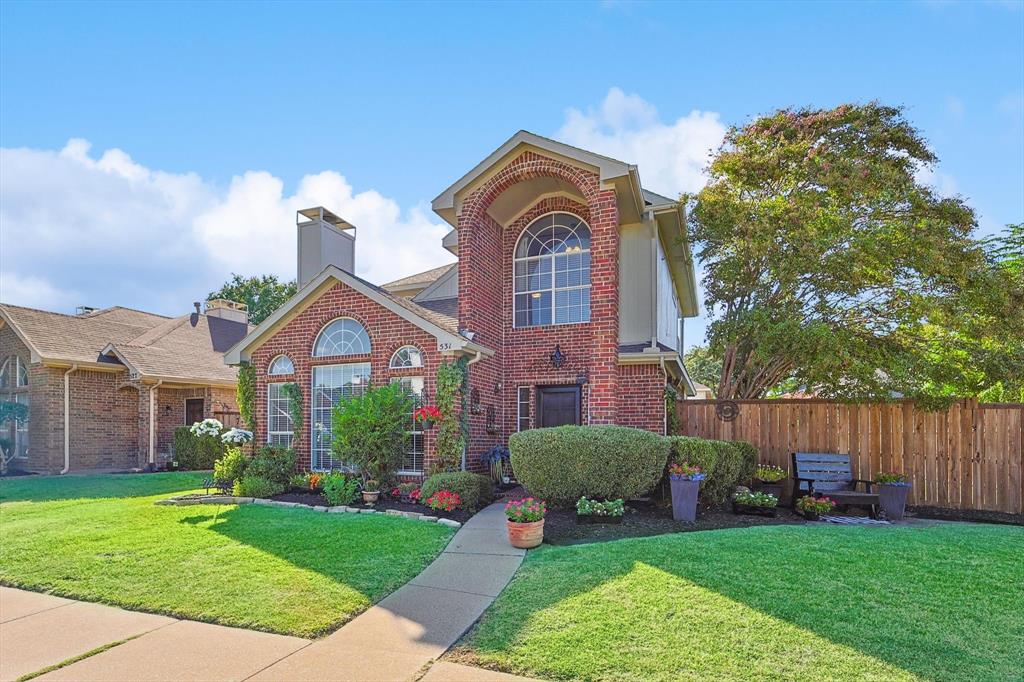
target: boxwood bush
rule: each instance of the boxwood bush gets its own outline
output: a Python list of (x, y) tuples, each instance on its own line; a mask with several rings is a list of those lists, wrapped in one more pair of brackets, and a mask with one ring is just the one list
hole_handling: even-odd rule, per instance
[(259, 449), (246, 468), (246, 474), (272, 481), (283, 488), (288, 484), (291, 476), (294, 472), (297, 461), (297, 454), (293, 449), (281, 446), (271, 445), (266, 445)]
[(757, 449), (748, 443), (707, 439), (683, 436), (673, 436), (668, 439), (671, 444), (671, 462), (687, 462), (699, 466), (706, 477), (701, 487), (701, 499), (705, 504), (716, 505), (725, 501), (738, 484), (747, 482), (753, 474), (757, 459)]
[(583, 496), (605, 500), (632, 498), (647, 492), (656, 485), (664, 472), (669, 454), (669, 439), (649, 431), (612, 425), (566, 426), (528, 430), (513, 434), (509, 441), (512, 468), (517, 478), (532, 495), (556, 505), (572, 506)]
[(192, 434), (189, 426), (176, 427), (173, 436), (173, 447), (175, 459), (178, 463), (179, 470), (201, 470), (212, 469), (216, 461), (222, 457), (226, 447), (219, 437), (211, 436), (196, 436)]
[(461, 503), (460, 508), (474, 512), (492, 500), (492, 485), (489, 477), (465, 471), (434, 474), (426, 479), (421, 488), (420, 502), (426, 503), (427, 499), (438, 491), (445, 490), (456, 493), (460, 496)]

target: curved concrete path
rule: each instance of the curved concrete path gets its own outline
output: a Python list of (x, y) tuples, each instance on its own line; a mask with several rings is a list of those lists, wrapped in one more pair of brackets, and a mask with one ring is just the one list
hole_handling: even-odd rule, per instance
[(450, 647), (480, 616), (507, 584), (521, 564), (526, 551), (513, 548), (508, 544), (502, 503), (495, 503), (481, 511), (464, 524), (437, 559), (414, 579), (332, 634), (284, 658), (248, 679), (262, 682), (302, 681), (404, 681), (413, 677)]

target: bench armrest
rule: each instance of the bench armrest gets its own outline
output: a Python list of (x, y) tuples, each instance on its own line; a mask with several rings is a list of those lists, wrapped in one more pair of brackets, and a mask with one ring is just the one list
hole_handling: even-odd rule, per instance
[(814, 489), (814, 479), (800, 477), (798, 476), (794, 476), (793, 479), (796, 485), (796, 489), (799, 490), (799, 482), (806, 482), (808, 487), (807, 494), (812, 496), (815, 494)]
[(858, 483), (864, 484), (866, 493), (871, 493), (872, 489), (873, 481), (868, 480), (864, 479), (853, 479), (852, 482), (855, 488)]

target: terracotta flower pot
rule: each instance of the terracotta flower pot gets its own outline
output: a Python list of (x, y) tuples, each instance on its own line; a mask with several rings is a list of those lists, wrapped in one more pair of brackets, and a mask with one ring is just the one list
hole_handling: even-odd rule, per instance
[(903, 520), (906, 502), (911, 486), (905, 485), (878, 484), (879, 503), (881, 508), (885, 513), (886, 519), (892, 521)]
[(507, 528), (509, 540), (512, 546), (517, 548), (528, 549), (537, 547), (542, 543), (543, 539), (544, 519), (539, 520), (541, 521), (520, 523), (507, 520)]
[(375, 491), (371, 492), (367, 491), (363, 491), (362, 494), (363, 501), (366, 503), (376, 503), (379, 497), (380, 493), (379, 491)]
[(673, 516), (673, 520), (691, 522), (696, 521), (697, 503), (700, 485), (700, 481), (681, 478), (670, 477), (670, 482)]

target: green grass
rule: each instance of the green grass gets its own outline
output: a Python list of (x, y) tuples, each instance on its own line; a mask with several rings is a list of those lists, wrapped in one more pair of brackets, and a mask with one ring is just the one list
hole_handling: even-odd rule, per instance
[(443, 526), (378, 515), (335, 514), (252, 505), (230, 506), (157, 506), (152, 503), (171, 494), (198, 488), (204, 476), (201, 472), (140, 475), (0, 479), (0, 583), (75, 598), (175, 616), (294, 635), (315, 636), (334, 629), (415, 576), (441, 551), (453, 532)]
[(545, 547), (530, 553), (518, 574), (454, 655), (487, 667), (554, 679), (607, 680), (806, 680), (1020, 680), (1024, 664), (1024, 527), (945, 524), (926, 527), (872, 528), (779, 526), (689, 533), (568, 547)]

